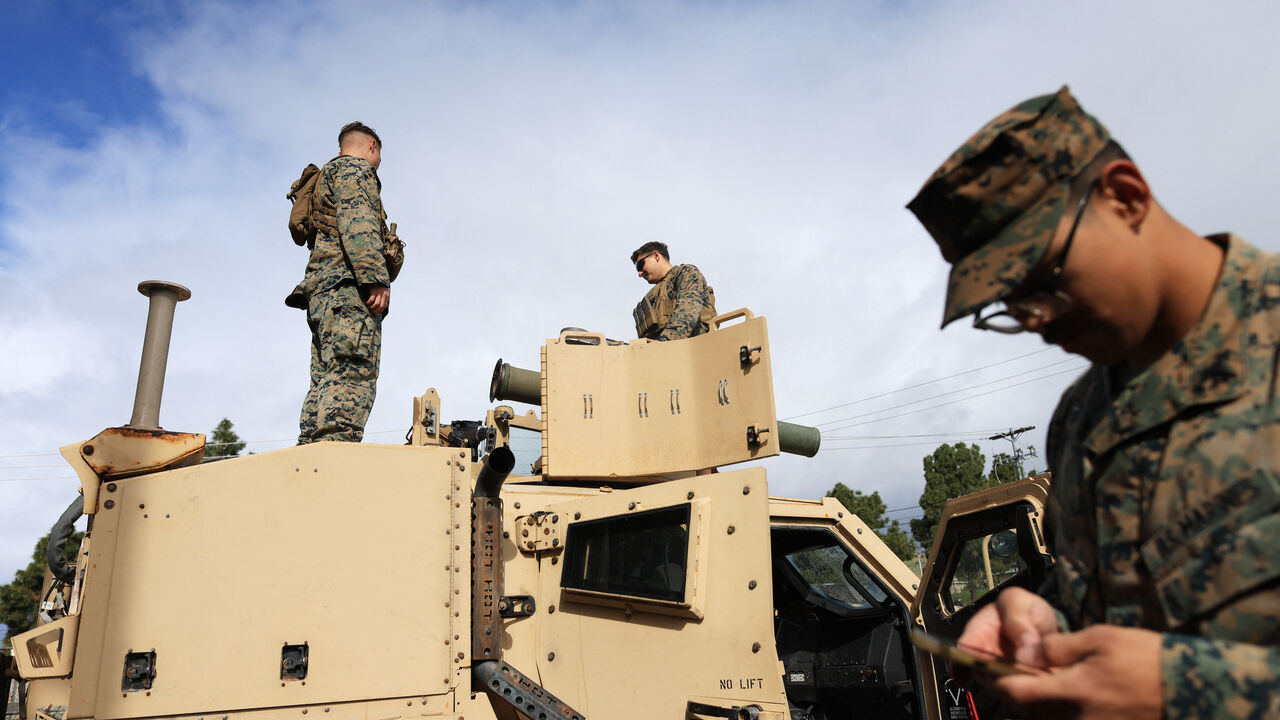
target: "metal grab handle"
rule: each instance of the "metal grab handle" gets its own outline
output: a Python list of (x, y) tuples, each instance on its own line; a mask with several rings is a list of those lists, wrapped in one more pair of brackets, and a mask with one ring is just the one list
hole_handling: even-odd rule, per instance
[(743, 317), (747, 320), (754, 319), (754, 314), (748, 309), (744, 307), (717, 316), (710, 321), (710, 326), (715, 329), (719, 329), (725, 323), (736, 318)]

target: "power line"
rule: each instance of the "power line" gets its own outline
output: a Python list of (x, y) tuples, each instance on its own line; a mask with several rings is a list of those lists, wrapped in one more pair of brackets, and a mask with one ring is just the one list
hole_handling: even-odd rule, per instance
[(795, 415), (781, 419), (787, 421), (853, 405), (927, 385), (932, 384), (1018, 360), (1052, 350), (1054, 347), (1047, 347), (1036, 351), (1004, 360), (994, 363), (940, 378), (930, 380), (882, 393), (826, 408)]
[[(1059, 361), (1004, 377), (951, 391), (940, 393), (915, 400), (836, 420), (825, 421), (817, 424), (820, 426), (843, 422), (879, 414), (948, 396), (999, 383), (1018, 377), (1037, 372), (1069, 362), (1078, 360), (1078, 358), (1071, 357)], [(1087, 364), (1079, 367), (1087, 367)]]
[(937, 441), (931, 441), (907, 443), (862, 446), (850, 447), (825, 447), (821, 449), (824, 451), (860, 450), (905, 447), (937, 445)]
[(989, 433), (1001, 431), (998, 428), (988, 430), (958, 431), (947, 433), (918, 434), (898, 435), (860, 435), (838, 436), (824, 436), (824, 440), (865, 439), (890, 439), (913, 438), (945, 438), (966, 436), (972, 436), (976, 439), (988, 437)]
[(1082, 365), (1028, 380), (969, 396), (906, 412), (879, 418), (875, 418), (830, 429), (834, 431), (907, 416), (962, 402), (1027, 384), (1063, 374), (1078, 371), (1088, 367), (1087, 363)]

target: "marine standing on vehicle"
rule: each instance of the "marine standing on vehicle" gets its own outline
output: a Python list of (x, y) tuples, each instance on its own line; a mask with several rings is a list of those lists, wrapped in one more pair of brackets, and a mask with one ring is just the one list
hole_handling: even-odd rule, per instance
[(670, 261), (667, 245), (660, 242), (648, 242), (632, 253), (631, 260), (641, 278), (654, 285), (638, 304), (633, 312), (638, 337), (662, 341), (690, 338), (709, 331), (711, 320), (716, 317), (714, 292), (696, 266), (685, 264), (673, 266)]
[(298, 444), (320, 441), (360, 441), (375, 398), (380, 359), (382, 321), (389, 308), (389, 287), (400, 267), (388, 257), (388, 250), (400, 243), (386, 224), (386, 214), (380, 198), (381, 183), (377, 173), (381, 158), (381, 140), (372, 129), (356, 121), (343, 127), (339, 134), (340, 153), (319, 171), (310, 199), (310, 220), (314, 230), (305, 277), (285, 301), (287, 305), (306, 310), (311, 336), (310, 386), (300, 413)]
[(1006, 332), (1030, 331), (1095, 363), (1064, 395), (1054, 415), (1047, 444), (1053, 480), (1046, 527), (1057, 564), (1040, 595), (1013, 587), (970, 619), (959, 643), (1055, 671), (1050, 675), (986, 678), (997, 693), (1029, 717), (1220, 718), (1280, 717), (1280, 432), (1276, 358), (1280, 356), (1280, 257), (1262, 252), (1235, 235), (1200, 236), (1174, 219), (1156, 201), (1144, 177), (1100, 122), (1085, 112), (1066, 89), (1025, 101), (988, 123), (939, 168), (909, 205), (952, 265), (943, 324), (973, 314), (975, 327)]

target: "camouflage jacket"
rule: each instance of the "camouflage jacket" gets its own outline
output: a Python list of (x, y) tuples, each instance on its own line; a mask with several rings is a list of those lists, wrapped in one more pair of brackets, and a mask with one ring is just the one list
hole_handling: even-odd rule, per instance
[(315, 190), (316, 197), (336, 209), (338, 233), (336, 237), (324, 230), (317, 232), (303, 279), (285, 301), (288, 306), (304, 308), (311, 294), (331, 289), (343, 282), (353, 282), (360, 286), (378, 285), (390, 286), (390, 276), (382, 253), (383, 243), (384, 212), (380, 196), (381, 183), (373, 166), (366, 159), (345, 155), (332, 159), (322, 168)]
[(1161, 659), (1166, 719), (1280, 717), (1280, 401), (1276, 399), (1280, 332), (1280, 256), (1263, 253), (1234, 235), (1209, 238), (1227, 249), (1221, 275), (1202, 319), (1156, 363), (1126, 381), (1107, 367), (1093, 366), (1062, 396), (1047, 438), (1054, 479), (1047, 526), (1057, 562), (1048, 592), (1074, 628), (1100, 623), (1148, 628), (1164, 633)]
[(709, 322), (716, 316), (714, 290), (708, 286), (705, 278), (695, 265), (688, 264), (676, 265), (656, 284), (645, 295), (633, 311), (638, 337), (664, 341), (689, 338), (709, 331)]

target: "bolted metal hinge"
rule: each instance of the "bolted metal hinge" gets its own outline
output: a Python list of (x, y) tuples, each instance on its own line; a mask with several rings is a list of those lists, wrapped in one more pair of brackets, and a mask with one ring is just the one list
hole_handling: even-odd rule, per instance
[(558, 513), (544, 512), (539, 512), (524, 516), (516, 517), (514, 534), (520, 551), (533, 553), (559, 550), (563, 543), (561, 531), (564, 524)]

